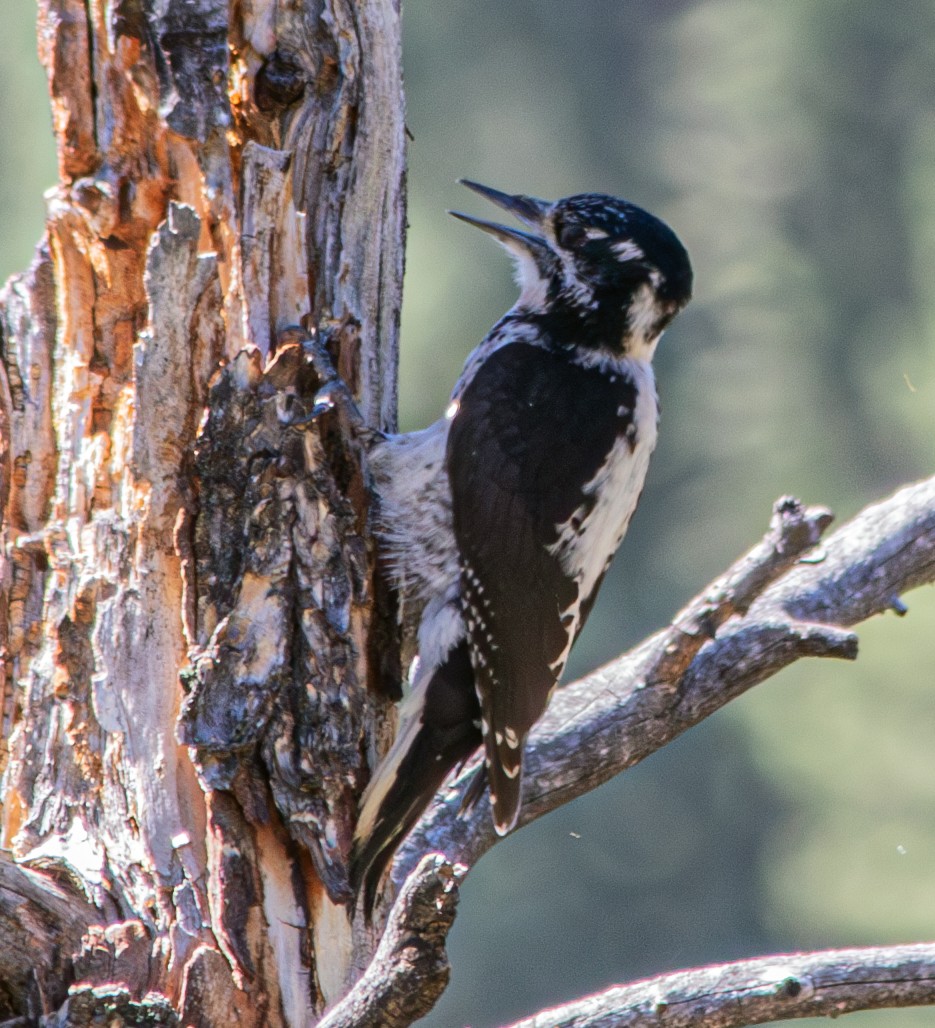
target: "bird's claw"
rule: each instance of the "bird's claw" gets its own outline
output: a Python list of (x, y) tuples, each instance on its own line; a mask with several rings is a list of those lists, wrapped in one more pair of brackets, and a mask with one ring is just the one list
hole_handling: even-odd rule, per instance
[(298, 342), (321, 385), (313, 399), (311, 408), (307, 413), (293, 417), (285, 417), (280, 420), (289, 427), (303, 429), (311, 425), (323, 415), (340, 407), (348, 412), (349, 420), (355, 424), (360, 417), (352, 396), (337, 371), (327, 348), (328, 331), (296, 325), (288, 327), (280, 332), (280, 341)]
[(305, 428), (315, 422), (319, 417), (335, 408), (336, 402), (333, 392), (335, 383), (331, 382), (317, 392), (314, 398), (312, 407), (306, 415), (290, 418), (284, 422), (291, 428)]

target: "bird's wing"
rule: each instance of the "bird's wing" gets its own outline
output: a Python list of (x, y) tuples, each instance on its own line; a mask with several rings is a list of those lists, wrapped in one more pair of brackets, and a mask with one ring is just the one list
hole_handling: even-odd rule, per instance
[(635, 389), (633, 381), (572, 363), (566, 357), (527, 343), (512, 343), (492, 353), (462, 390), (450, 428), (446, 457), (452, 496), (453, 526), (461, 561), (462, 602), (481, 710), (495, 827), (503, 835), (514, 826), (519, 811), (523, 744), (528, 731), (542, 713), (561, 672), (592, 596), (580, 596), (578, 582), (562, 568), (559, 527), (585, 521), (596, 499), (587, 488), (634, 417)]

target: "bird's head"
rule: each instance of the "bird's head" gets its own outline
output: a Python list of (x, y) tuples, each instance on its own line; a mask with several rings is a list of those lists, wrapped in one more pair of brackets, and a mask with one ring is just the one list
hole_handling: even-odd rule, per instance
[(455, 216), (494, 235), (515, 257), (521, 293), (516, 305), (552, 324), (557, 335), (576, 345), (587, 345), (590, 339), (595, 347), (650, 358), (662, 331), (691, 298), (692, 272), (688, 255), (675, 233), (662, 221), (628, 201), (601, 194), (582, 194), (550, 202), (521, 194), (509, 195), (464, 179), (462, 183), (516, 216), (530, 231), (523, 231), (455, 212)]

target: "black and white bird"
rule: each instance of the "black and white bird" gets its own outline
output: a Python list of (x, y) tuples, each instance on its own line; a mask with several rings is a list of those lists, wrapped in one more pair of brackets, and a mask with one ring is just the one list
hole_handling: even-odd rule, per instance
[[(600, 194), (575, 195), (553, 203), (464, 181), (467, 186), (518, 218), (526, 231), (454, 212), (456, 217), (492, 235), (514, 257), (520, 297), (468, 358), (444, 417), (424, 431), (382, 438), (371, 450), (371, 466), (379, 497), (383, 541), (401, 593), (421, 608), (412, 690), (402, 706), (399, 736), (363, 794), (350, 874), (355, 888), (364, 883), (367, 910), (393, 852), (454, 766), (464, 763), (481, 744), (495, 830), (503, 836), (515, 826), (520, 809), (524, 742), (545, 709), (640, 497), (657, 434), (658, 404), (651, 360), (663, 330), (690, 299), (693, 273), (684, 247), (668, 225), (630, 202)], [(476, 800), (485, 782), (481, 777), (470, 791)]]

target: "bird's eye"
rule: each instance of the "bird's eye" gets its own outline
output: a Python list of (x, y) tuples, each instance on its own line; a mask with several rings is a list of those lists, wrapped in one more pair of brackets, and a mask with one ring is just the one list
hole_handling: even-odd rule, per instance
[(587, 237), (586, 230), (584, 226), (574, 222), (566, 222), (556, 226), (556, 240), (559, 246), (566, 250), (571, 250), (580, 245)]

